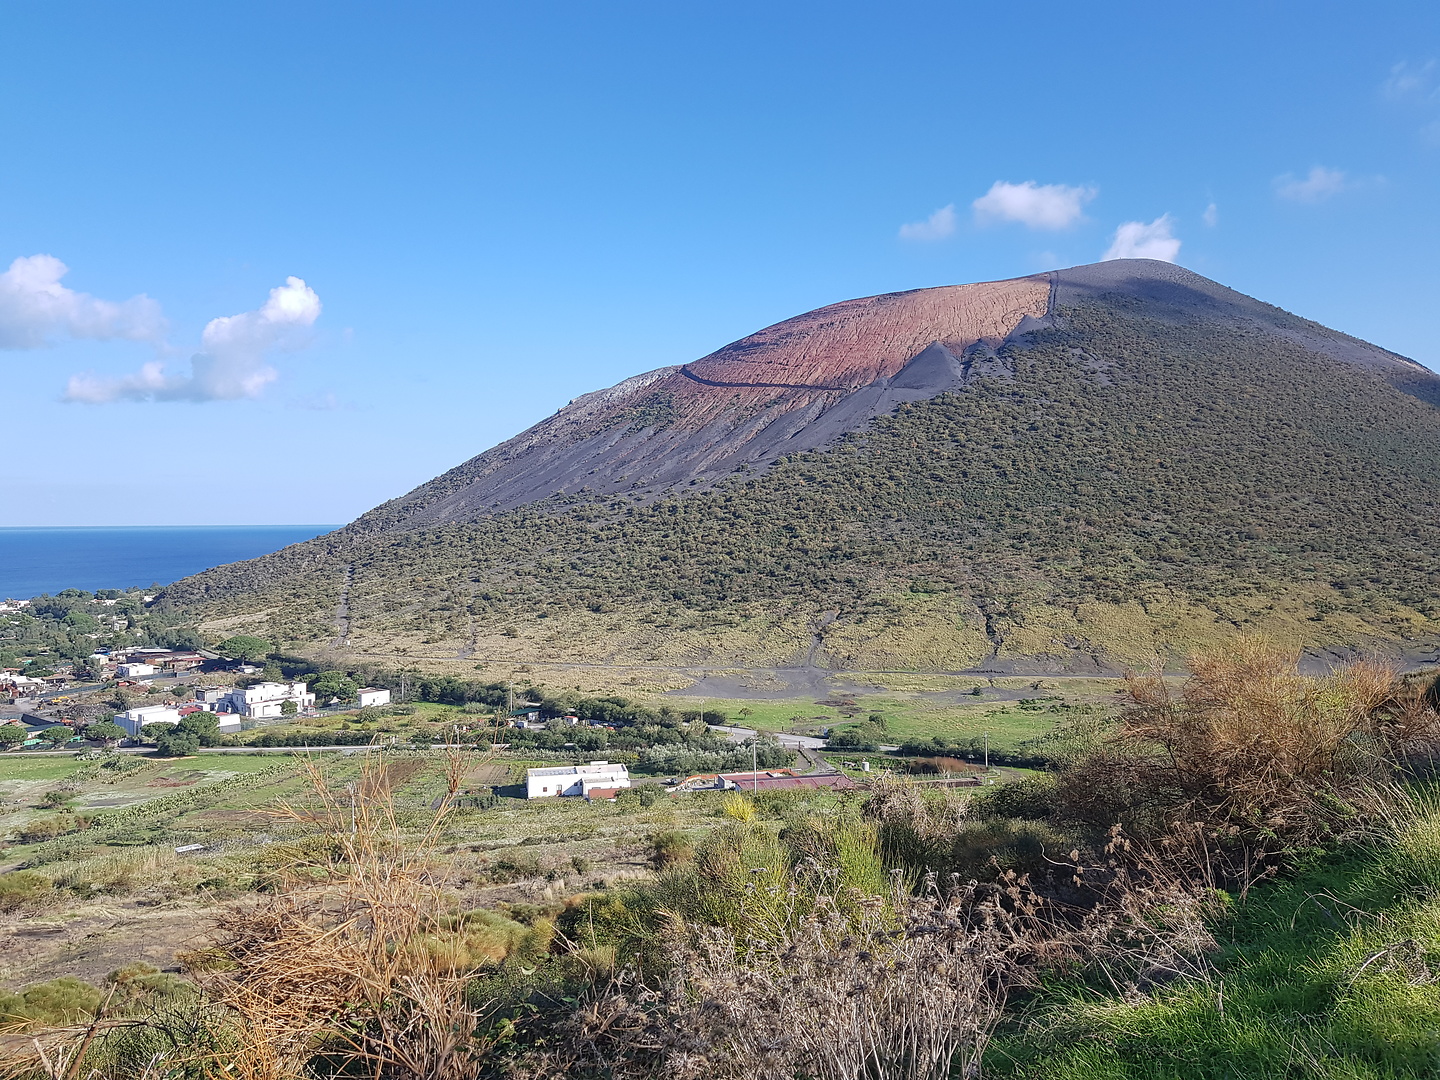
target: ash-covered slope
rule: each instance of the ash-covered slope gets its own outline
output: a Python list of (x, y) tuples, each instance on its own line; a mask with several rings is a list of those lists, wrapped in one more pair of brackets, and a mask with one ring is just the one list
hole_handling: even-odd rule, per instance
[(209, 571), (166, 588), (159, 603), (180, 619), (391, 655), (677, 663), (784, 664), (811, 657), (835, 666), (1096, 669), (1253, 630), (1316, 649), (1431, 640), (1440, 623), (1440, 377), (1410, 360), (1254, 300), (1170, 264), (1123, 260), (997, 283), (921, 290), (845, 302), (785, 321), (690, 364), (658, 370), (577, 400), (542, 423), (336, 532), (261, 559)]
[(743, 466), (761, 469), (783, 455), (824, 447), (900, 405), (961, 388), (980, 378), (1008, 374), (995, 350), (1013, 337), (1047, 326), (1054, 310), (1101, 297), (1123, 297), (1173, 319), (1197, 319), (1269, 334), (1332, 358), (1380, 371), (1394, 385), (1433, 402), (1440, 401), (1440, 379), (1410, 360), (1268, 306), (1172, 264), (1146, 260), (1119, 260), (1013, 280), (918, 290), (846, 301), (785, 320), (689, 364), (658, 369), (577, 399), (541, 423), (359, 519), (357, 530), (413, 528), (465, 520), (568, 493), (655, 492), (723, 478)]
[(987, 369), (992, 350), (1028, 317), (1044, 316), (1051, 296), (1050, 274), (1007, 281), (929, 289), (850, 300), (786, 320), (690, 364), (659, 369), (575, 400), (545, 421), (360, 519), (358, 528), (416, 527), (472, 518), (562, 494), (648, 491), (724, 477), (740, 466), (764, 466), (783, 454), (818, 448), (894, 409), (897, 404), (955, 389)]

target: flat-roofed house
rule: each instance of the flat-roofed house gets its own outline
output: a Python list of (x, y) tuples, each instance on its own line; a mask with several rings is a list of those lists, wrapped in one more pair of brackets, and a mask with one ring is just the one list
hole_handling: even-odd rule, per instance
[(114, 722), (125, 730), (132, 737), (138, 736), (144, 726), (155, 723), (167, 723), (178, 724), (183, 717), (176, 707), (169, 705), (150, 705), (130, 709), (115, 717)]
[(235, 689), (229, 692), (223, 700), (224, 710), (254, 719), (278, 718), (284, 715), (284, 702), (293, 701), (298, 709), (307, 709), (313, 707), (316, 695), (307, 691), (306, 682), (285, 683), (265, 682), (253, 686)]
[(359, 708), (388, 705), (391, 700), (391, 690), (380, 688), (367, 687), (356, 691), (357, 701)]
[(588, 797), (594, 789), (628, 788), (632, 785), (625, 764), (614, 764), (604, 761), (597, 761), (586, 764), (531, 769), (527, 770), (527, 799), (563, 796)]

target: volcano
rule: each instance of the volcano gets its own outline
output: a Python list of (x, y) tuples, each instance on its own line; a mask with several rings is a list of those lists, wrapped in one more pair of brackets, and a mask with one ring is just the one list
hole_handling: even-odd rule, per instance
[(689, 363), (657, 369), (572, 401), (546, 420), (331, 534), (261, 559), (209, 571), (164, 590), (161, 606), (213, 630), (244, 625), (290, 644), (446, 660), (627, 663), (794, 664), (1005, 670), (1104, 670), (1246, 633), (1265, 633), (1319, 653), (1375, 648), (1424, 653), (1437, 630), (1440, 540), (1440, 377), (1414, 361), (1250, 298), (1170, 263), (1123, 259), (1011, 280), (915, 290), (845, 301), (786, 320)]

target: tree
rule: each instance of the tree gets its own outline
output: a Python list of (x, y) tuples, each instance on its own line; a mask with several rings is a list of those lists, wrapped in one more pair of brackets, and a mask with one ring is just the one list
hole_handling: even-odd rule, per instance
[(82, 733), (88, 739), (102, 741), (108, 745), (118, 742), (127, 736), (125, 729), (112, 721), (101, 721), (89, 725), (84, 728)]
[(68, 727), (61, 725), (45, 728), (40, 734), (40, 738), (56, 746), (65, 745), (73, 736), (73, 731)]
[(281, 712), (282, 716), (292, 717), (298, 714), (298, 704), (292, 699), (285, 699), (281, 705)]
[(338, 698), (342, 703), (350, 701), (354, 696), (358, 686), (345, 673), (338, 671), (327, 671), (319, 674), (309, 684), (308, 689), (315, 694), (317, 703), (327, 703), (333, 698)]
[(197, 753), (201, 742), (194, 732), (175, 728), (159, 735), (156, 741), (158, 753), (162, 756), (169, 757), (178, 757), (189, 756)]
[(178, 731), (194, 735), (200, 746), (214, 746), (220, 744), (220, 734), (218, 728), (219, 721), (217, 715), (207, 712), (196, 712), (182, 719), (178, 726)]
[(28, 733), (23, 726), (13, 723), (6, 723), (0, 726), (0, 751), (9, 750), (24, 743), (28, 737)]
[(250, 635), (235, 635), (221, 641), (215, 648), (220, 655), (229, 659), (252, 663), (264, 660), (273, 648), (272, 643), (266, 639)]
[(66, 614), (62, 622), (69, 628), (79, 633), (90, 634), (98, 632), (100, 628), (99, 621), (87, 613), (75, 609)]

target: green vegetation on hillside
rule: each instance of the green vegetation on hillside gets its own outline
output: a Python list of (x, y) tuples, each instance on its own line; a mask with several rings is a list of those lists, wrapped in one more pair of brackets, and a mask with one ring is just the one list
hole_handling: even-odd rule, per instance
[(367, 535), (355, 527), (256, 561), (210, 571), (165, 590), (164, 609), (231, 627), (254, 611), (272, 634), (294, 642), (326, 638), (348, 566), (350, 635), (359, 647), (424, 653), (483, 644), (488, 652), (663, 659), (699, 655), (784, 660), (801, 652), (818, 615), (839, 612), (824, 632), (822, 657), (838, 664), (956, 665), (985, 656), (1093, 649), (1132, 660), (1160, 646), (1185, 647), (1256, 627), (1296, 643), (1410, 638), (1434, 628), (1440, 570), (1440, 413), (1361, 369), (1329, 361), (1275, 338), (1196, 321), (1166, 321), (1114, 297), (1066, 314), (1064, 325), (1000, 350), (1016, 374), (907, 406), (833, 448), (783, 459), (762, 475), (740, 475), (717, 488), (650, 502), (577, 496), (424, 531)]

